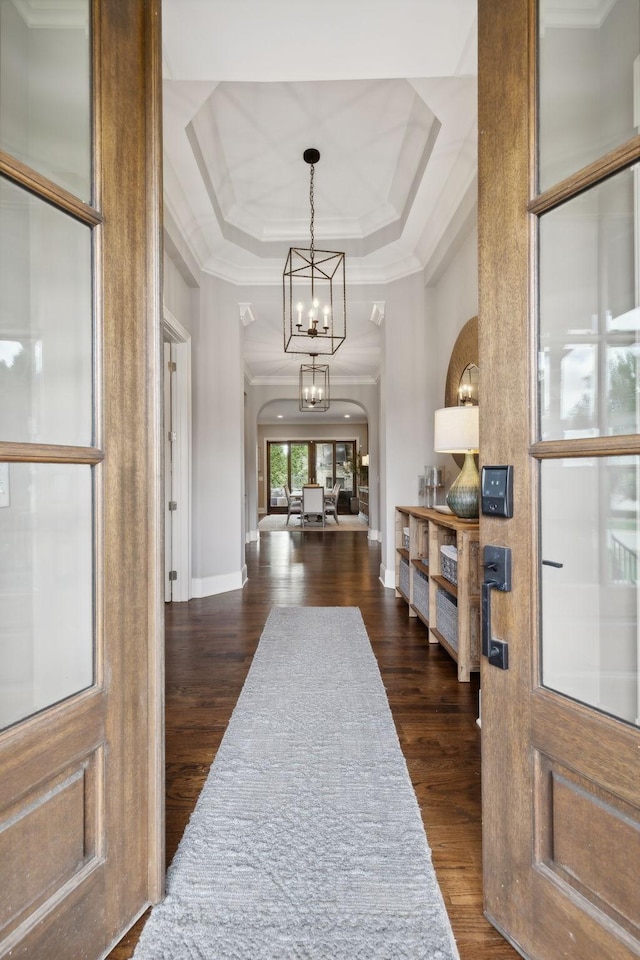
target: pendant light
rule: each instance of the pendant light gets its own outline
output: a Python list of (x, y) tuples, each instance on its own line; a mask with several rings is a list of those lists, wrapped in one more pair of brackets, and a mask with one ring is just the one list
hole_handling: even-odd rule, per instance
[(312, 364), (302, 364), (300, 368), (299, 381), (299, 410), (306, 412), (326, 412), (330, 406), (330, 393), (329, 370), (328, 364), (315, 364), (317, 354), (311, 354)]
[(304, 151), (303, 158), (310, 167), (310, 244), (308, 248), (290, 247), (283, 274), (283, 311), (284, 349), (286, 353), (296, 353), (322, 355), (333, 355), (346, 338), (345, 253), (316, 249), (314, 227), (315, 214), (314, 199), (314, 179), (315, 165), (321, 157), (319, 151), (313, 147)]

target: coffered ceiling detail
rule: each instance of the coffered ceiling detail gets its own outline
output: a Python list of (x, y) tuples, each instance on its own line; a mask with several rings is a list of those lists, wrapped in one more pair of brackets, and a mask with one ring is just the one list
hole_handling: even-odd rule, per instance
[(250, 382), (293, 382), (298, 368), (282, 351), (282, 273), (289, 246), (309, 246), (309, 166), (301, 159), (305, 148), (316, 147), (322, 155), (314, 171), (316, 247), (347, 253), (348, 338), (331, 360), (331, 381), (374, 382), (380, 371), (384, 285), (424, 270), (426, 282), (439, 271), (474, 213), (476, 188), (476, 0), (325, 0), (319, 7), (302, 0), (163, 0), (165, 205), (200, 269), (238, 286), (237, 302), (252, 304), (242, 315), (245, 368)]

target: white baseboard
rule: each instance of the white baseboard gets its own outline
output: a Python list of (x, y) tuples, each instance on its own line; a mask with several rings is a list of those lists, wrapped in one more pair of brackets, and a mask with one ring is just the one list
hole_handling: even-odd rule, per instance
[(368, 535), (369, 540), (377, 542), (381, 542), (382, 538), (381, 536), (381, 532), (377, 530), (369, 528)]
[(260, 539), (260, 534), (258, 530), (247, 531), (245, 535), (245, 543), (255, 542)]
[(384, 564), (380, 564), (380, 580), (385, 588), (391, 589), (395, 590), (395, 569), (391, 570), (387, 569)]
[(192, 578), (192, 598), (201, 598), (215, 595), (239, 589), (242, 589), (247, 580), (247, 569), (245, 565), (242, 570), (233, 573), (202, 578)]

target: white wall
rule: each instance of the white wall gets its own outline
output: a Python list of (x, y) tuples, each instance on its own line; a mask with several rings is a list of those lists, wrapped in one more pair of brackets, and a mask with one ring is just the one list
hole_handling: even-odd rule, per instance
[(187, 284), (176, 264), (165, 250), (163, 270), (163, 302), (165, 309), (169, 311), (189, 333), (193, 334), (194, 324), (198, 314), (199, 288)]
[(235, 289), (229, 284), (203, 273), (201, 280), (199, 310), (193, 331), (193, 528), (193, 596), (205, 596), (241, 587), (245, 579), (243, 526), (244, 522), (244, 432), (242, 338)]
[(455, 477), (458, 469), (450, 456), (435, 455), (433, 448), (433, 416), (435, 409), (444, 405), (446, 375), (453, 346), (462, 327), (478, 310), (477, 232), (474, 221), (470, 226), (468, 234), (446, 267), (429, 287), (424, 288), (421, 273), (387, 288), (384, 328), (385, 354), (381, 390), (381, 466), (383, 521), (381, 580), (389, 588), (395, 586), (395, 536), (394, 511), (396, 505), (414, 505), (418, 503), (418, 479), (427, 464), (440, 463), (445, 464), (449, 481)]
[(429, 425), (429, 386), (434, 376), (436, 356), (433, 341), (428, 335), (425, 288), (422, 274), (418, 273), (387, 286), (385, 316), (382, 328), (384, 354), (381, 381), (381, 514), (382, 548), (381, 579), (386, 586), (393, 586), (395, 578), (395, 505), (417, 503), (419, 477), (427, 460)]

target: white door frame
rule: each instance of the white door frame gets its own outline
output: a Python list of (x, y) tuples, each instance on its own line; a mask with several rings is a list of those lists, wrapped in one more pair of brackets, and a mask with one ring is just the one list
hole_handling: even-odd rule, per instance
[(178, 578), (173, 582), (172, 601), (184, 602), (192, 598), (191, 583), (192, 478), (192, 384), (191, 361), (191, 335), (170, 312), (167, 308), (163, 306), (163, 335), (175, 346), (176, 358), (175, 388), (173, 402), (173, 424), (176, 435), (173, 450), (173, 491), (177, 506), (173, 519), (173, 559)]

